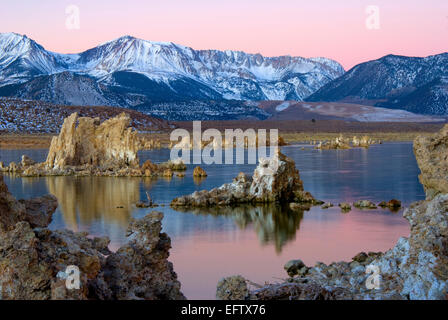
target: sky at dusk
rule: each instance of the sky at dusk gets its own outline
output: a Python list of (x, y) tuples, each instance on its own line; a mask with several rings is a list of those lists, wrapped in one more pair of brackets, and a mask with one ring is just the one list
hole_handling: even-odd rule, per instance
[[(250, 53), (260, 53), (267, 56), (287, 55), (309, 57), (323, 56), (337, 60), (347, 69), (361, 62), (378, 58), (390, 53), (411, 56), (425, 56), (448, 51), (448, 0), (346, 0), (342, 1), (326, 0), (277, 0), (273, 1), (259, 0), (111, 0), (17, 0), (8, 2), (2, 1), (0, 15), (0, 32), (14, 32), (27, 35), (49, 50), (64, 53), (77, 53), (124, 35), (129, 35), (148, 40), (173, 42), (197, 49), (241, 50)], [(79, 8), (79, 28), (73, 28), (73, 11), (65, 12), (71, 4)], [(72, 23), (67, 28), (67, 18)]]

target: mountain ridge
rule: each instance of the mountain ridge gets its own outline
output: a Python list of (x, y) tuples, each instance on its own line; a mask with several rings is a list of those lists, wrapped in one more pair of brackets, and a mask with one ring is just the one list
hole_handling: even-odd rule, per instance
[[(448, 87), (444, 79), (448, 79), (448, 52), (422, 57), (409, 57), (397, 55), (387, 55), (378, 59), (365, 62), (355, 66), (340, 77), (323, 86), (304, 100), (312, 102), (322, 101), (331, 102), (353, 102), (396, 109), (401, 109), (422, 114), (448, 115)], [(426, 96), (423, 100), (422, 95)]]
[(258, 108), (256, 102), (271, 101), (341, 102), (409, 111), (413, 113), (448, 116), (448, 53), (419, 57), (411, 57), (389, 54), (378, 59), (360, 63), (346, 72), (338, 62), (323, 57), (309, 58), (289, 56), (266, 57), (262, 55), (229, 50), (197, 50), (171, 42), (148, 41), (127, 35), (103, 43), (79, 53), (63, 54), (50, 51), (25, 35), (14, 33), (0, 33), (0, 96), (24, 99), (40, 100), (62, 105), (113, 106), (135, 109), (170, 120), (207, 119), (237, 119), (252, 118), (265, 119), (271, 116), (264, 110)]
[[(114, 84), (113, 73), (118, 72), (130, 72), (144, 75), (156, 83), (164, 83), (169, 86), (172, 81), (180, 80), (186, 82), (191, 81), (208, 87), (211, 94), (210, 98), (216, 98), (216, 92), (222, 99), (249, 100), (261, 100), (293, 98), (300, 100), (317, 90), (320, 86), (334, 79), (344, 73), (343, 67), (334, 60), (320, 57), (310, 59), (290, 56), (265, 57), (260, 54), (249, 54), (241, 51), (197, 50), (170, 42), (156, 42), (125, 36), (106, 42), (80, 53), (62, 54), (49, 51), (26, 36), (10, 33), (0, 35), (0, 49), (3, 48), (0, 58), (0, 86), (26, 82), (37, 76), (47, 76), (66, 71), (92, 77), (106, 85)], [(1, 47), (3, 42), (10, 45)], [(12, 73), (18, 75), (11, 78)], [(26, 42), (26, 46), (19, 45)]]

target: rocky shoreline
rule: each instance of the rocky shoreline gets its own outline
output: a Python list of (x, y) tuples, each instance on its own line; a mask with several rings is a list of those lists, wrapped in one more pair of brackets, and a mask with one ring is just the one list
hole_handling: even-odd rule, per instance
[[(446, 222), (448, 218), (448, 195), (440, 195), (431, 201), (417, 203), (407, 210), (404, 215), (411, 225), (411, 234), (409, 238), (401, 238), (394, 248), (384, 253), (370, 252), (357, 254), (352, 261), (344, 262), (334, 262), (330, 264), (318, 263), (314, 266), (309, 267), (299, 260), (292, 261), (285, 265), (289, 278), (284, 282), (266, 285), (251, 289), (248, 281), (240, 276), (234, 276), (225, 278), (218, 283), (217, 294), (218, 299), (243, 299), (268, 300), (272, 299), (307, 300), (333, 300), (410, 299), (446, 299), (448, 287), (448, 259), (447, 246), (448, 228)], [(370, 266), (377, 266), (379, 270), (379, 289), (369, 288), (365, 285), (372, 273), (367, 271)]]
[[(406, 209), (403, 215), (410, 223), (411, 231), (408, 238), (402, 237), (392, 249), (384, 253), (380, 252), (359, 253), (349, 262), (334, 262), (330, 264), (318, 263), (312, 267), (308, 267), (300, 260), (290, 261), (284, 266), (289, 278), (284, 282), (254, 287), (250, 281), (238, 276), (225, 277), (218, 283), (216, 296), (220, 299), (244, 299), (267, 300), (275, 299), (306, 300), (394, 299), (401, 300), (427, 299), (442, 300), (448, 299), (448, 195), (446, 187), (448, 176), (448, 124), (442, 130), (431, 138), (417, 138), (414, 143), (414, 150), (421, 173), (420, 178), (426, 193), (426, 200), (413, 203), (410, 207)], [(398, 206), (398, 202), (392, 200), (384, 205), (393, 208)], [(369, 203), (363, 203), (362, 207), (370, 207)]]
[[(86, 233), (76, 233), (68, 230), (54, 231), (47, 229), (57, 205), (56, 197), (50, 195), (30, 200), (15, 200), (0, 176), (0, 299), (184, 299), (177, 276), (168, 260), (171, 239), (161, 231), (163, 213), (153, 212), (139, 220), (132, 220), (128, 230), (129, 242), (113, 253), (108, 248), (109, 238), (89, 238)], [(447, 299), (448, 289), (448, 124), (432, 137), (417, 138), (414, 143), (414, 152), (421, 171), (419, 178), (424, 187), (428, 199), (413, 204), (403, 213), (411, 227), (410, 237), (399, 239), (394, 248), (386, 252), (360, 252), (350, 262), (318, 263), (314, 266), (307, 266), (299, 259), (287, 262), (284, 268), (290, 278), (283, 282), (257, 286), (240, 276), (224, 277), (218, 284), (216, 296), (220, 299), (330, 299)], [(25, 155), (20, 163), (11, 163), (6, 167), (0, 162), (0, 171), (26, 176), (99, 176), (172, 177), (176, 171), (184, 171), (187, 167), (180, 160), (157, 165), (148, 160), (140, 166), (137, 152), (142, 144), (135, 132), (129, 126), (130, 118), (124, 114), (100, 123), (99, 119), (87, 118), (73, 114), (65, 120), (59, 136), (53, 138), (47, 159), (44, 163), (36, 163)], [(334, 205), (316, 199), (305, 190), (294, 161), (278, 151), (269, 159), (261, 158), (251, 177), (241, 172), (232, 182), (210, 190), (204, 190), (173, 199), (170, 206), (179, 211), (191, 210), (232, 213), (236, 207), (246, 213), (249, 221), (257, 221), (258, 212), (253, 212), (243, 206), (281, 205), (298, 214), (292, 219), (284, 222), (295, 227), (295, 219), (312, 206), (321, 205), (325, 209)], [(71, 291), (66, 289), (67, 267), (73, 265), (78, 266), (81, 272), (81, 290)], [(362, 209), (387, 208), (394, 210), (401, 208), (401, 203), (395, 199), (377, 204), (365, 199), (357, 201), (352, 206)], [(194, 171), (194, 177), (204, 177), (208, 174), (198, 166)], [(338, 205), (344, 213), (351, 210), (352, 204), (343, 202)], [(148, 194), (148, 202), (140, 205), (148, 208), (154, 205)], [(337, 140), (335, 146), (343, 149), (345, 141)], [(151, 141), (147, 147), (158, 147)], [(369, 282), (374, 274), (378, 270), (373, 282)], [(277, 241), (277, 247), (281, 247), (281, 241)]]
[[(50, 231), (47, 227), (57, 206), (57, 200), (53, 195), (30, 200), (16, 200), (9, 192), (0, 175), (0, 300), (14, 300), (18, 299), (35, 300), (99, 299), (105, 300), (154, 299), (186, 299), (180, 290), (180, 283), (171, 263), (167, 260), (171, 246), (170, 239), (166, 234), (161, 232), (163, 214), (154, 211), (141, 219), (132, 221), (128, 227), (127, 236), (131, 236), (130, 241), (115, 252), (111, 252), (108, 248), (110, 241), (107, 237), (90, 237), (84, 232), (74, 232), (67, 230)], [(80, 288), (76, 290), (67, 290), (66, 281), (69, 276), (66, 269), (70, 266), (76, 266), (80, 272)]]
[[(226, 300), (233, 299), (242, 299), (267, 300), (274, 299), (307, 300), (395, 299), (400, 300), (428, 299), (441, 300), (448, 299), (448, 194), (445, 186), (448, 178), (448, 124), (441, 131), (431, 138), (417, 138), (414, 143), (414, 150), (421, 172), (420, 178), (428, 199), (414, 203), (402, 215), (410, 222), (411, 230), (408, 238), (402, 237), (392, 249), (384, 253), (379, 252), (359, 253), (350, 262), (334, 262), (330, 264), (318, 263), (312, 267), (308, 267), (300, 260), (294, 260), (287, 263), (285, 269), (289, 277), (285, 282), (263, 285), (255, 287), (250, 281), (240, 276), (232, 276), (222, 279), (217, 285), (217, 298)], [(392, 201), (390, 207), (398, 204)]]

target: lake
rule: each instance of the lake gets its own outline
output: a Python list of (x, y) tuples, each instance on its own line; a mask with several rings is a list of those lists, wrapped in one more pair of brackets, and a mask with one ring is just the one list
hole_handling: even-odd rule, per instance
[[(51, 193), (58, 198), (59, 206), (53, 217), (51, 229), (66, 228), (77, 231), (86, 231), (95, 236), (110, 236), (111, 248), (116, 249), (125, 242), (125, 230), (130, 219), (141, 217), (151, 210), (164, 212), (163, 228), (173, 240), (169, 258), (182, 284), (182, 290), (189, 299), (214, 299), (217, 282), (224, 276), (239, 274), (257, 283), (276, 282), (287, 277), (282, 266), (290, 259), (300, 259), (310, 266), (319, 261), (326, 263), (349, 259), (361, 251), (384, 251), (394, 246), (399, 237), (409, 235), (409, 224), (402, 216), (403, 211), (393, 212), (386, 209), (364, 210), (355, 209), (345, 214), (337, 207), (324, 210), (319, 207), (300, 213), (292, 212), (288, 208), (273, 205), (257, 207), (245, 206), (234, 209), (217, 209), (178, 211), (170, 208), (169, 204), (173, 198), (204, 189), (210, 189), (231, 181), (240, 171), (252, 174), (255, 165), (200, 165), (209, 173), (207, 178), (199, 180), (192, 177), (193, 165), (189, 165), (184, 179), (174, 176), (170, 179), (90, 177), (55, 177), (19, 178), (6, 175), (5, 180), (12, 194), (18, 198), (29, 198)], [(412, 150), (412, 142), (375, 144), (368, 149), (334, 150), (314, 150), (310, 145), (297, 145), (282, 147), (282, 152), (295, 161), (306, 190), (311, 192), (316, 198), (335, 203), (369, 199), (376, 203), (394, 198), (401, 200), (404, 206), (426, 197), (418, 179), (419, 170)], [(48, 150), (0, 150), (0, 160), (7, 164), (11, 161), (20, 161), (21, 154), (25, 154), (38, 161), (44, 161)], [(140, 162), (150, 159), (154, 162), (162, 162), (169, 159), (169, 149), (140, 151)], [(164, 205), (154, 209), (141, 209), (134, 207), (137, 201), (146, 199), (146, 190), (157, 204)]]

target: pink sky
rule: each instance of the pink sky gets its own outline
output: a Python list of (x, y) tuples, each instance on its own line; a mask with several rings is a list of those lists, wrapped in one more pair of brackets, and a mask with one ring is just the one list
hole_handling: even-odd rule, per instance
[[(303, 1), (299, 0), (164, 0), (94, 0), (18, 0), (1, 4), (0, 23), (0, 32), (15, 32), (28, 35), (49, 50), (64, 53), (80, 52), (104, 42), (128, 34), (147, 40), (169, 41), (199, 49), (241, 50), (250, 53), (260, 53), (267, 56), (290, 55), (307, 57), (322, 56), (338, 60), (347, 70), (358, 63), (377, 58), (390, 53), (412, 56), (425, 56), (448, 51), (448, 0), (346, 0), (342, 1), (326, 0)], [(73, 4), (80, 8), (80, 30), (70, 30), (66, 28), (66, 7)], [(368, 15), (365, 11), (368, 5), (376, 5), (380, 11), (380, 29), (368, 30), (364, 24)]]

